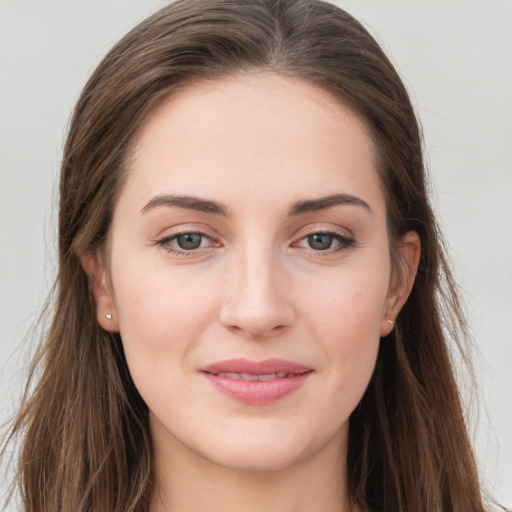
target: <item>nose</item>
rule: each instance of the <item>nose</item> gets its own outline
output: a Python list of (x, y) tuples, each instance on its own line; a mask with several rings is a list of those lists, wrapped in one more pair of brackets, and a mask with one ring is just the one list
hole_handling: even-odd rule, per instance
[(250, 338), (262, 338), (279, 335), (288, 330), (295, 320), (295, 312), (289, 296), (289, 286), (285, 273), (276, 256), (272, 254), (271, 250), (263, 251), (260, 247), (258, 251), (246, 251), (236, 257), (236, 261), (231, 262), (225, 284), (223, 301), (220, 310), (220, 321), (228, 329), (233, 332), (240, 333)]

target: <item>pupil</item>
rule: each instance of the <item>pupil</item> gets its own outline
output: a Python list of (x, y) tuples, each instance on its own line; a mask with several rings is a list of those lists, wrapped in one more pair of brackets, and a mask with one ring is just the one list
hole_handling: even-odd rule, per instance
[(196, 249), (200, 247), (202, 239), (202, 235), (195, 233), (188, 233), (177, 236), (177, 241), (178, 245), (181, 249), (190, 250)]
[(325, 250), (330, 248), (333, 240), (333, 235), (325, 233), (316, 233), (318, 234), (308, 235), (308, 242), (311, 248), (318, 250)]

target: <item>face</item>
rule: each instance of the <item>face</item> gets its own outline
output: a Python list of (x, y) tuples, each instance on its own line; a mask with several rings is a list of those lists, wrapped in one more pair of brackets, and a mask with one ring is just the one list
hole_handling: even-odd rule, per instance
[(404, 290), (390, 290), (391, 267), (386, 226), (386, 205), (375, 168), (372, 142), (362, 121), (331, 95), (307, 83), (273, 75), (246, 76), (195, 85), (166, 100), (147, 120), (134, 144), (126, 180), (114, 211), (105, 266), (98, 260), (84, 265), (94, 277), (99, 320), (104, 329), (120, 331), (130, 373), (148, 407), (155, 452), (199, 458), (225, 467), (258, 470), (284, 468), (346, 445), (349, 416), (363, 395), (373, 372), (381, 336), (388, 334), (404, 296)]

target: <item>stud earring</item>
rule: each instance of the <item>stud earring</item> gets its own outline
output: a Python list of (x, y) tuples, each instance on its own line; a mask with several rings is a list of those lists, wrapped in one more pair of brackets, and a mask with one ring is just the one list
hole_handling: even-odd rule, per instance
[(387, 322), (392, 325), (394, 322), (393, 320), (389, 319), (387, 319)]
[(107, 314), (106, 313), (105, 318), (110, 319), (112, 318), (112, 315), (111, 314)]

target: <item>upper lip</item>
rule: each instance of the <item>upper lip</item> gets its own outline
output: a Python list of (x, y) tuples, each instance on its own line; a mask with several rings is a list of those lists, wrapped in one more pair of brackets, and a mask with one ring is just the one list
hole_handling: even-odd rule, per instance
[(312, 371), (312, 368), (294, 362), (278, 359), (269, 359), (256, 362), (239, 358), (237, 359), (231, 359), (214, 363), (205, 367), (201, 368), (201, 371), (212, 374), (225, 373), (245, 373), (255, 375), (260, 375), (282, 373), (293, 374), (300, 374)]

